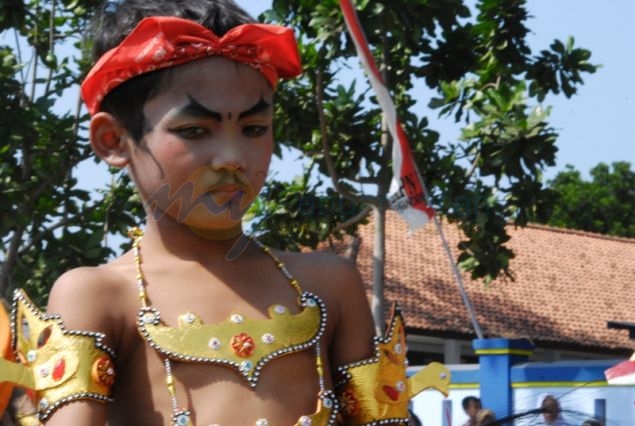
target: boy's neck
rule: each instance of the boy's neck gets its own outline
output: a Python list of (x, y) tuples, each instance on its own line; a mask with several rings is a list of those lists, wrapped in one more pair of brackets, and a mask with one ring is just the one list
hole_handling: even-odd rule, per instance
[(161, 252), (175, 256), (183, 259), (202, 260), (226, 259), (241, 243), (241, 239), (245, 237), (242, 231), (242, 226), (238, 224), (235, 228), (224, 230), (194, 230), (186, 225), (171, 221), (161, 220), (157, 221), (148, 220), (144, 232), (144, 251)]

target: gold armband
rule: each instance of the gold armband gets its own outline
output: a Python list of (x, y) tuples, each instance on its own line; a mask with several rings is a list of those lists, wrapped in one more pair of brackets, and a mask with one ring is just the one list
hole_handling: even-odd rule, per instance
[(31, 302), (23, 291), (19, 290), (15, 292), (12, 319), (12, 344), (18, 364), (5, 359), (0, 359), (0, 382), (10, 382), (34, 391), (40, 421), (45, 421), (57, 408), (66, 403), (82, 399), (111, 402), (110, 393), (115, 377), (113, 360), (115, 355), (110, 348), (103, 344), (104, 333), (70, 330), (66, 329), (59, 315), (45, 315)]
[(392, 315), (389, 328), (384, 338), (375, 337), (374, 345), (375, 355), (371, 358), (345, 365), (339, 368), (338, 372), (342, 379), (336, 386), (340, 407), (340, 420), (343, 425), (362, 426), (390, 424), (408, 424), (408, 401), (426, 388), (434, 388), (447, 396), (450, 379), (449, 369), (439, 363), (431, 363), (412, 377), (407, 377), (406, 371), (407, 366), (404, 318), (396, 308)]

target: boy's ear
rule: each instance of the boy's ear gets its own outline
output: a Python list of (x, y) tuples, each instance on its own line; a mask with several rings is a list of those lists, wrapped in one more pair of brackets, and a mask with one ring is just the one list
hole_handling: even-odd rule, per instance
[(129, 158), (129, 136), (119, 123), (111, 114), (104, 112), (100, 112), (92, 117), (90, 124), (90, 143), (96, 155), (114, 167), (123, 168), (128, 164)]

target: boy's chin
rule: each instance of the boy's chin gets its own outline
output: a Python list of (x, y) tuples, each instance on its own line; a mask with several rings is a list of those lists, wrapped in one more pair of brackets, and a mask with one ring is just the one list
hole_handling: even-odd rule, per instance
[(231, 239), (236, 237), (242, 234), (242, 223), (237, 223), (234, 227), (220, 228), (216, 228), (212, 229), (208, 227), (203, 227), (187, 224), (187, 226), (193, 233), (202, 238), (212, 241), (223, 241)]

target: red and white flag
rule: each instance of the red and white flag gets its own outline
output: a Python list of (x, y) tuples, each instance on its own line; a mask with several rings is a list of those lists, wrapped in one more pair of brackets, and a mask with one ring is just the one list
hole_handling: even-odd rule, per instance
[(605, 371), (605, 376), (609, 385), (635, 385), (635, 352), (630, 360), (624, 361), (606, 370)]
[(402, 126), (397, 117), (395, 106), (382, 79), (370, 50), (356, 12), (351, 0), (340, 0), (340, 4), (348, 30), (353, 40), (362, 65), (367, 74), (371, 85), (376, 93), (378, 101), (387, 121), (389, 131), (393, 139), (392, 159), (393, 163), (393, 176), (389, 192), (389, 200), (392, 208), (399, 212), (407, 223), (412, 232), (425, 224), (434, 216), (434, 210), (426, 205), (426, 191), (412, 155), (408, 140)]

